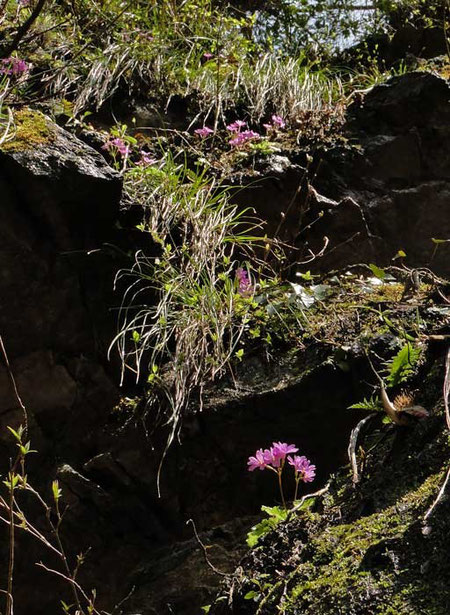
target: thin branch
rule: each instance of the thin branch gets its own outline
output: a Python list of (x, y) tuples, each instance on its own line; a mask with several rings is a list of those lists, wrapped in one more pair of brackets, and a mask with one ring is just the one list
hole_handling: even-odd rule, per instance
[(17, 49), (21, 42), (24, 36), (25, 36), (41, 13), (47, 0), (39, 0), (36, 5), (29, 18), (19, 27), (13, 40), (3, 51), (2, 54), (3, 57), (8, 57)]
[(450, 346), (447, 353), (447, 354), (443, 392), (446, 421), (448, 429), (450, 430), (450, 407), (449, 403), (450, 391)]
[(219, 571), (210, 561), (207, 554), (207, 550), (205, 546), (202, 542), (198, 534), (194, 521), (190, 519), (185, 523), (192, 525), (195, 538), (202, 550), (206, 564), (211, 568), (215, 574), (228, 578), (232, 575)]
[(10, 365), (8, 357), (3, 340), (2, 336), (0, 334), (0, 349), (3, 356), (10, 380), (13, 387), (16, 398), (23, 412), (24, 418), (24, 437), (26, 438), (28, 431), (28, 414), (25, 406), (19, 394), (17, 385)]
[(80, 585), (72, 578), (57, 570), (48, 567), (41, 562), (36, 562), (35, 565), (42, 568), (48, 572), (60, 577), (70, 584), (80, 592), (84, 599), (90, 607), (93, 607), (91, 612), (97, 615), (101, 615), (98, 610), (94, 607), (92, 603), (92, 599), (88, 596)]
[(329, 481), (324, 487), (313, 493), (307, 494), (303, 496), (300, 500), (298, 504), (296, 504), (293, 508), (289, 510), (287, 515), (286, 520), (295, 512), (302, 508), (305, 501), (312, 498), (320, 497), (324, 495), (328, 492), (331, 482)]
[(426, 525), (428, 521), (434, 512), (437, 506), (442, 499), (446, 493), (447, 486), (450, 480), (450, 468), (449, 466), (445, 480), (436, 498), (433, 503), (424, 516), (423, 521), (424, 526), (422, 531), (426, 535), (431, 532), (431, 527), (428, 525)]

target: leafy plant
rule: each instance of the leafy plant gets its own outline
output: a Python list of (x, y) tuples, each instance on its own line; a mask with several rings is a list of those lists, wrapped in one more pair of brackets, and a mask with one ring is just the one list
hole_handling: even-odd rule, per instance
[(380, 399), (378, 396), (372, 395), (369, 399), (365, 398), (360, 402), (358, 402), (349, 406), (349, 409), (360, 409), (368, 411), (375, 411), (384, 410)]
[(276, 527), (282, 521), (286, 520), (288, 513), (287, 509), (278, 506), (270, 507), (263, 505), (260, 510), (269, 516), (251, 528), (250, 532), (247, 535), (247, 545), (251, 548), (257, 545), (260, 538)]
[[(254, 243), (262, 240), (252, 234), (256, 224), (229, 202), (228, 190), (218, 186), (216, 181), (207, 177), (204, 171), (193, 171), (184, 163), (179, 165), (169, 154), (157, 170), (152, 167), (134, 167), (125, 172), (125, 186), (130, 199), (141, 203), (145, 218), (138, 228), (153, 241), (153, 257), (137, 252), (130, 268), (119, 271), (115, 284), (126, 283), (119, 315), (119, 332), (110, 346), (118, 349), (122, 362), (122, 380), (129, 369), (139, 382), (142, 371), (146, 375), (151, 365), (149, 384), (157, 383), (169, 403), (171, 432), (167, 445), (172, 442), (180, 425), (180, 419), (193, 393), (200, 394), (206, 383), (223, 374), (235, 358), (242, 359), (243, 352), (239, 345), (253, 309), (252, 286), (248, 279), (239, 278), (238, 254), (252, 256)], [(155, 171), (159, 179), (155, 183)]]
[(414, 372), (421, 355), (421, 348), (417, 346), (413, 346), (409, 341), (407, 344), (402, 347), (392, 360), (390, 367), (389, 374), (386, 379), (389, 386), (396, 386), (408, 380), (408, 379)]

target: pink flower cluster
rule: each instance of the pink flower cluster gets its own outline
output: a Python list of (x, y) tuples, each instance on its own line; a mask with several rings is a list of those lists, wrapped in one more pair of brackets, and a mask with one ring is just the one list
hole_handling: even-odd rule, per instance
[(270, 449), (260, 449), (256, 451), (255, 456), (251, 456), (247, 462), (249, 471), (253, 471), (256, 469), (263, 470), (269, 467), (275, 468), (279, 468), (282, 463), (288, 454), (297, 452), (298, 448), (294, 445), (275, 441)]
[(114, 138), (107, 141), (101, 148), (108, 151), (115, 150), (119, 153), (124, 157), (128, 156), (130, 152), (130, 146), (124, 142), (124, 140), (120, 138)]
[(268, 131), (276, 131), (285, 128), (286, 124), (284, 119), (280, 116), (275, 114), (271, 117), (272, 122), (267, 124), (263, 124), (264, 128)]
[(315, 477), (316, 466), (312, 464), (306, 457), (297, 455), (291, 456), (288, 454), (298, 452), (298, 448), (293, 444), (289, 444), (281, 442), (273, 442), (271, 449), (260, 449), (256, 451), (255, 456), (250, 456), (247, 463), (249, 471), (269, 469), (274, 469), (278, 471), (281, 469), (287, 459), (289, 465), (294, 468), (296, 480), (300, 480), (304, 482), (312, 482)]
[(316, 466), (311, 463), (305, 456), (294, 455), (293, 457), (288, 457), (288, 463), (293, 466), (295, 471), (296, 477), (304, 482), (311, 482), (315, 479), (315, 474)]
[(251, 130), (240, 130), (248, 125), (243, 120), (236, 120), (235, 122), (227, 126), (227, 130), (234, 134), (234, 137), (228, 143), (233, 147), (239, 147), (243, 145), (252, 140), (260, 139), (259, 133)]
[(139, 161), (136, 163), (138, 166), (145, 167), (150, 166), (156, 164), (157, 160), (150, 155), (149, 153), (142, 150), (140, 153), (141, 157)]
[[(132, 152), (133, 147), (122, 138), (116, 137), (106, 141), (102, 147), (103, 150), (110, 151), (114, 157), (118, 154), (126, 161)], [(147, 167), (155, 164), (159, 161), (152, 157), (150, 153), (140, 149), (140, 159), (135, 164), (140, 167)]]
[(4, 58), (1, 62), (0, 67), (0, 74), (6, 75), (19, 76), (23, 74), (29, 70), (27, 63), (23, 60), (13, 57), (8, 58)]
[(250, 281), (248, 276), (248, 272), (243, 268), (239, 267), (236, 271), (236, 277), (238, 284), (238, 293), (242, 296), (248, 296), (252, 294), (254, 289)]
[(204, 139), (211, 135), (214, 131), (210, 128), (206, 126), (202, 126), (204, 127), (194, 130), (195, 135), (196, 134), (203, 139)]

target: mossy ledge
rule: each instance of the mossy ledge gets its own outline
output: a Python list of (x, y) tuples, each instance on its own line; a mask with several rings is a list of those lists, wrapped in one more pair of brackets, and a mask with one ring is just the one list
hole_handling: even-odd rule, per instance
[(314, 502), (312, 512), (300, 512), (261, 539), (257, 546), (245, 557), (232, 579), (228, 581), (210, 609), (210, 614), (271, 615), (317, 615), (447, 615), (450, 611), (450, 563), (448, 556), (450, 545), (450, 501), (444, 496), (425, 523), (424, 517), (436, 499), (447, 473), (450, 445), (442, 410), (442, 399), (439, 395), (444, 371), (444, 362), (441, 354), (429, 363), (423, 378), (421, 391), (432, 414), (431, 418), (406, 428), (385, 425), (368, 435), (362, 444), (365, 450), (365, 468), (363, 481), (353, 486), (349, 469), (344, 467), (332, 480), (327, 494)]
[(23, 108), (15, 111), (13, 116), (14, 122), (10, 136), (8, 136), (5, 142), (1, 144), (0, 149), (9, 152), (14, 152), (28, 150), (47, 144), (54, 141), (56, 137), (55, 129), (45, 115), (38, 111), (27, 108)]

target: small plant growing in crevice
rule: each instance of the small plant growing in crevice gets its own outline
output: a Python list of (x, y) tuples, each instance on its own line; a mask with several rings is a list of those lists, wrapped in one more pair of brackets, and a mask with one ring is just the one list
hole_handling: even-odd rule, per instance
[(270, 448), (257, 450), (254, 456), (250, 456), (247, 463), (249, 471), (268, 469), (276, 474), (282, 502), (282, 506), (262, 506), (260, 510), (268, 516), (251, 528), (247, 536), (247, 544), (251, 549), (258, 543), (259, 539), (273, 529), (281, 522), (286, 520), (290, 512), (285, 499), (283, 481), (285, 474), (284, 470), (290, 465), (294, 471), (294, 478), (295, 484), (293, 500), (295, 509), (305, 508), (310, 504), (305, 501), (297, 501), (299, 482), (309, 483), (314, 480), (316, 473), (316, 467), (304, 456), (292, 454), (298, 452), (298, 448), (294, 445), (281, 442), (274, 442)]
[(255, 456), (250, 456), (247, 463), (249, 471), (269, 469), (277, 475), (280, 495), (284, 509), (287, 509), (283, 486), (283, 472), (286, 467), (286, 461), (293, 467), (294, 471), (295, 484), (294, 501), (297, 499), (299, 482), (312, 482), (315, 477), (316, 466), (312, 464), (305, 456), (293, 455), (289, 454), (298, 452), (298, 448), (293, 444), (289, 444), (281, 442), (274, 442), (272, 446), (268, 449), (260, 449), (256, 451)]
[(252, 528), (247, 537), (247, 543), (249, 547), (254, 547), (262, 536), (274, 528), (281, 522), (286, 520), (289, 513), (286, 502), (283, 481), (285, 477), (285, 470), (289, 465), (293, 468), (295, 485), (293, 500), (296, 504), (300, 482), (308, 483), (314, 481), (316, 468), (305, 456), (294, 455), (299, 450), (295, 445), (281, 442), (274, 442), (270, 448), (257, 450), (254, 456), (250, 456), (247, 463), (249, 471), (268, 469), (277, 475), (282, 507), (276, 506), (271, 507), (265, 506), (261, 507), (262, 512), (266, 513), (268, 517), (264, 519)]

